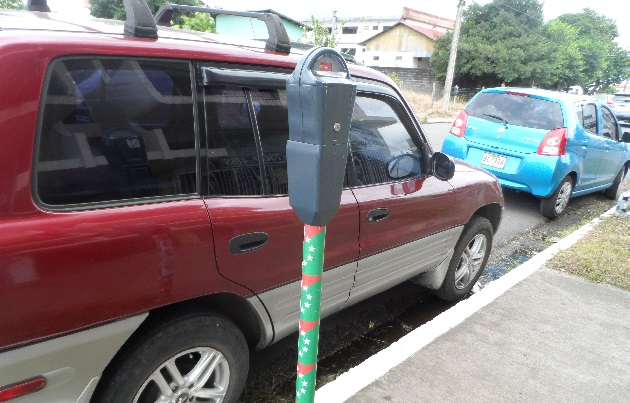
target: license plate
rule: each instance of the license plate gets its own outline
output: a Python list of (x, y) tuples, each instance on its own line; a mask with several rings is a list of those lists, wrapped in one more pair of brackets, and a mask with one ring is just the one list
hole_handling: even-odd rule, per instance
[(507, 157), (501, 156), (496, 154), (485, 152), (481, 160), (481, 164), (489, 166), (500, 169), (503, 169), (507, 160)]

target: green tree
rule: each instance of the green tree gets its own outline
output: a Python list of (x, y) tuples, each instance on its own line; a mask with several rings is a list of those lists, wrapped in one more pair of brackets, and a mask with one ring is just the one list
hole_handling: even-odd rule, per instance
[(20, 10), (25, 8), (24, 2), (21, 0), (0, 0), (0, 9), (16, 9)]
[(185, 29), (203, 32), (207, 32), (216, 33), (215, 20), (207, 13), (201, 13), (197, 12), (192, 16), (187, 16), (183, 15), (182, 18), (184, 22), (178, 27)]
[[(503, 82), (518, 85), (548, 85), (552, 78), (553, 67), (546, 64), (547, 54), (551, 49), (540, 45), (544, 23), (542, 5), (538, 0), (495, 0), (485, 5), (474, 3), (464, 11), (455, 74), (458, 79), (485, 85), (497, 85)], [(445, 77), (452, 35), (445, 35), (437, 42), (432, 61), (434, 71), (438, 77)]]
[[(312, 44), (319, 46), (323, 46), (333, 48), (338, 44), (339, 39), (336, 34), (338, 32), (332, 32), (318, 20), (311, 16), (312, 26), (312, 31), (309, 31), (306, 27), (302, 27), (302, 35), (299, 41)], [(338, 27), (337, 31), (344, 25), (342, 24)]]
[(574, 28), (577, 32), (575, 43), (581, 54), (583, 63), (582, 74), (576, 75), (570, 84), (577, 84), (585, 88), (591, 93), (596, 92), (613, 84), (620, 82), (629, 75), (630, 61), (628, 51), (621, 48), (613, 40), (618, 37), (618, 29), (614, 20), (599, 14), (586, 7), (581, 13), (563, 14), (556, 19)]
[[(488, 86), (500, 84), (534, 86), (560, 89), (568, 85), (580, 85), (592, 92), (628, 77), (628, 52), (620, 48), (613, 40), (617, 35), (617, 28), (613, 21), (586, 8), (582, 13), (564, 15), (545, 24), (543, 20), (542, 3), (537, 0), (496, 0), (484, 5), (473, 3), (464, 12), (455, 76), (458, 81), (477, 86)], [(435, 74), (439, 77), (445, 77), (452, 35), (448, 34), (438, 40), (431, 62)]]
[[(92, 16), (102, 18), (124, 20), (126, 19), (126, 12), (123, 4), (123, 0), (91, 0), (91, 7), (90, 12)], [(152, 13), (155, 15), (161, 6), (166, 3), (174, 3), (170, 0), (147, 0), (147, 3)], [(201, 6), (206, 6), (201, 0), (177, 0), (175, 3), (182, 5)], [(174, 16), (173, 24), (179, 26), (183, 25), (185, 22), (181, 15), (186, 15), (190, 18), (192, 13), (188, 14), (184, 13), (179, 13)]]

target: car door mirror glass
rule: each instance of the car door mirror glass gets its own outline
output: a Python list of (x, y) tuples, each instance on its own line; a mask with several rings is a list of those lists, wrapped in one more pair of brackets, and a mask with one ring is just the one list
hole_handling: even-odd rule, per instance
[(433, 173), (436, 178), (444, 181), (452, 179), (454, 175), (455, 171), (455, 165), (451, 158), (445, 154), (441, 152), (434, 152), (432, 159)]

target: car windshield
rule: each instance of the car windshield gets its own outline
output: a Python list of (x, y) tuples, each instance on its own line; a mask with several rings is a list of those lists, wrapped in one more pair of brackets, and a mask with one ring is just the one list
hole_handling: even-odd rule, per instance
[(467, 113), (471, 116), (483, 119), (497, 121), (509, 125), (515, 125), (538, 129), (551, 130), (564, 126), (564, 121), (561, 106), (555, 102), (531, 97), (526, 94), (516, 93), (511, 93), (485, 92), (478, 95), (471, 104), (466, 107)]

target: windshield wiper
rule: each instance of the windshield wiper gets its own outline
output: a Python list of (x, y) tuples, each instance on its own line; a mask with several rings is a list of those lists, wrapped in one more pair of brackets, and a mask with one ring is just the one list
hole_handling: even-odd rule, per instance
[(498, 120), (505, 124), (506, 126), (509, 124), (507, 120), (504, 118), (500, 116), (489, 114), (482, 114), (485, 116), (489, 117), (493, 119)]

